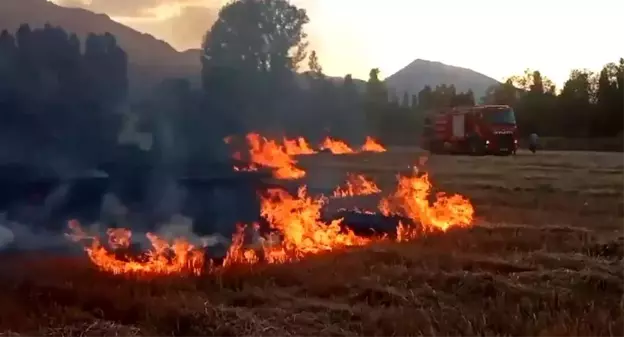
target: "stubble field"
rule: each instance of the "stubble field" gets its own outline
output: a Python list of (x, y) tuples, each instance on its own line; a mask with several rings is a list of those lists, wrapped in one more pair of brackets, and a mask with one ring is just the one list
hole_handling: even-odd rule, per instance
[[(310, 257), (292, 264), (241, 266), (198, 278), (173, 278), (134, 281), (97, 272), (85, 259), (31, 255), (0, 261), (0, 329), (4, 334), (77, 336), (82, 335), (328, 335), (334, 336), (359, 335), (623, 335), (624, 248), (623, 157), (621, 153), (559, 152), (521, 153), (514, 157), (432, 156), (423, 167), (430, 175), (436, 190), (463, 194), (470, 199), (476, 210), (475, 226), (426, 236), (407, 243), (383, 243)], [(343, 181), (345, 172), (361, 173), (373, 178), (385, 193), (394, 190), (396, 173), (415, 163), (422, 154), (416, 150), (396, 148), (386, 153), (338, 156), (323, 154), (300, 159), (308, 174), (307, 181), (311, 191), (329, 191)], [(379, 196), (339, 200), (329, 206), (335, 208), (349, 207), (374, 208)]]

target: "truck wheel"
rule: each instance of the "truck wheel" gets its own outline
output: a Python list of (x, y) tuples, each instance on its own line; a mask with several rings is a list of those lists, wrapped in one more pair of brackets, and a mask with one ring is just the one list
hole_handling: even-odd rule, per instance
[(441, 154), (445, 151), (443, 151), (443, 147), (438, 143), (440, 142), (431, 142), (429, 146), (429, 152), (432, 154)]
[(469, 150), (471, 155), (476, 156), (480, 156), (485, 155), (485, 148), (481, 139), (477, 137), (472, 137), (469, 142)]

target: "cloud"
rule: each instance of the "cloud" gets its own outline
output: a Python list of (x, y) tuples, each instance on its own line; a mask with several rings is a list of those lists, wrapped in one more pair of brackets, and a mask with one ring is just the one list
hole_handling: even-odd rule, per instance
[(179, 50), (184, 50), (194, 48), (200, 48), (204, 35), (211, 27), (216, 20), (218, 15), (218, 9), (200, 6), (189, 6), (181, 9), (179, 13), (165, 19), (157, 20), (134, 20), (131, 18), (113, 18), (116, 20), (139, 31), (155, 36), (168, 42), (175, 48)]
[(64, 6), (79, 7), (99, 13), (105, 13), (110, 16), (137, 17), (150, 16), (155, 8), (169, 8), (173, 9), (180, 8), (187, 6), (200, 6), (209, 7), (220, 6), (221, 0), (56, 0), (58, 4)]
[(115, 20), (136, 30), (150, 34), (166, 41), (179, 50), (183, 50), (201, 47), (203, 37), (208, 30), (216, 20), (219, 10), (226, 0), (54, 0), (58, 5), (83, 8), (98, 13), (105, 13)]
[[(183, 50), (201, 48), (203, 37), (217, 19), (219, 9), (230, 0), (51, 0), (56, 3), (63, 6), (83, 8), (98, 13), (104, 13), (108, 15), (114, 20), (134, 29), (151, 35), (166, 41), (178, 50)], [(312, 17), (321, 10), (316, 0), (293, 0), (294, 4), (307, 9)], [(317, 33), (307, 27), (311, 44), (316, 49), (322, 49)]]

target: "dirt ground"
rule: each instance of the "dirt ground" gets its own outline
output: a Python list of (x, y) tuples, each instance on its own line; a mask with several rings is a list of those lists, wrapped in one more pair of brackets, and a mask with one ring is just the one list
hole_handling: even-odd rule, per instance
[[(556, 152), (520, 153), (515, 157), (432, 156), (424, 166), (437, 190), (464, 194), (474, 203), (477, 217), (475, 227), (431, 235), (406, 243), (384, 243), (311, 257), (293, 264), (236, 267), (219, 274), (190, 279), (129, 280), (99, 273), (89, 266), (74, 259), (34, 256), (6, 259), (0, 263), (0, 329), (4, 334), (77, 336), (81, 335), (333, 335), (559, 335), (572, 336), (623, 335), (624, 247), (623, 206), (624, 156), (619, 153)], [(408, 169), (422, 154), (416, 150), (396, 148), (386, 153), (349, 156), (320, 155), (300, 159), (309, 172), (307, 182), (313, 192), (329, 191), (344, 180), (345, 172), (363, 173), (375, 179), (385, 192), (393, 191), (396, 171)], [(329, 207), (374, 207), (379, 197), (337, 200)]]

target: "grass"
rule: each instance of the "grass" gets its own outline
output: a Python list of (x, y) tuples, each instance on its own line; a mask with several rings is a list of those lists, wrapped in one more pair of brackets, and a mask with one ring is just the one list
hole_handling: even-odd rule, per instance
[[(623, 174), (621, 154), (545, 152), (532, 155), (523, 152), (515, 157), (485, 157), (435, 156), (428, 161), (427, 168), (437, 189), (465, 194), (474, 202), (478, 214), (474, 228), (429, 235), (408, 243), (384, 243), (316, 256), (288, 265), (238, 266), (218, 274), (194, 278), (135, 280), (98, 273), (83, 259), (33, 255), (7, 258), (0, 263), (0, 329), (4, 334), (77, 336), (82, 335), (390, 335), (623, 335), (624, 249), (622, 187)], [(319, 189), (330, 189), (348, 172), (363, 172), (375, 178), (384, 190), (392, 189), (394, 172), (413, 162), (419, 154), (410, 150), (398, 150), (375, 156), (324, 156), (311, 160), (301, 159), (310, 171), (309, 184)], [(373, 207), (377, 201), (374, 197), (358, 198), (358, 203)], [(349, 206), (345, 199), (339, 207)]]

